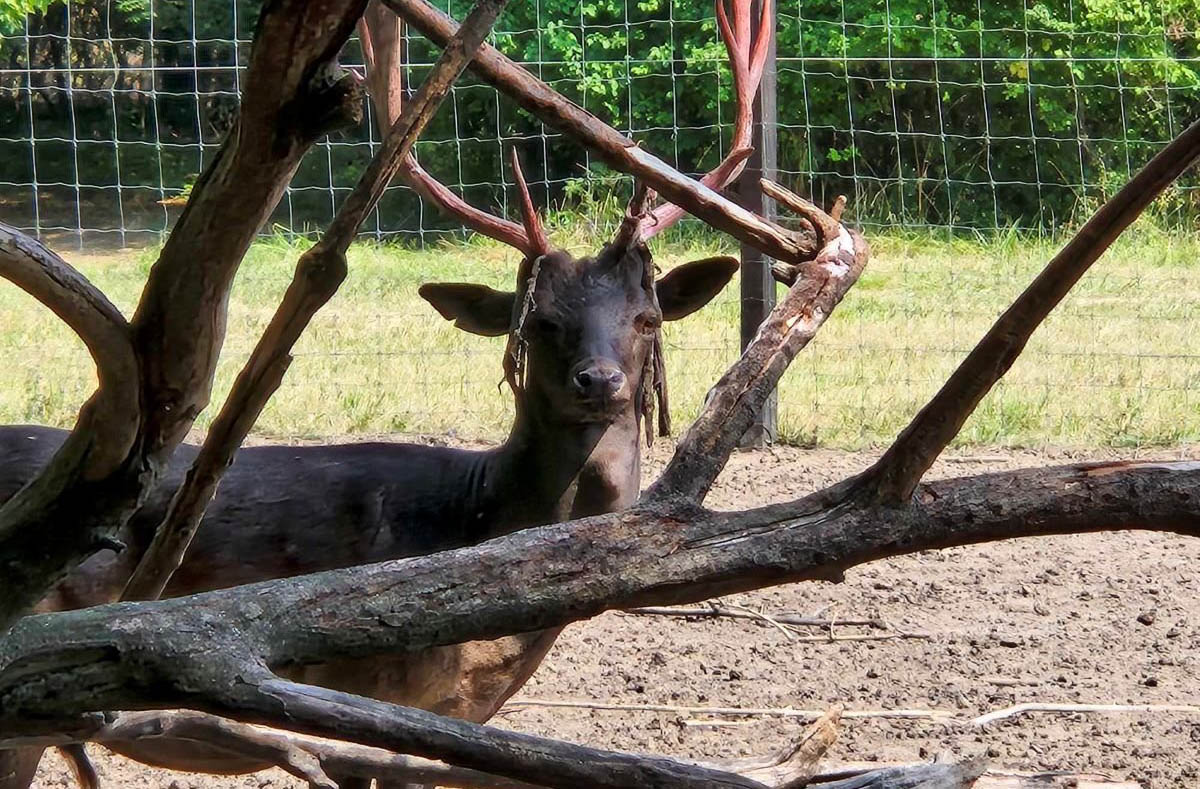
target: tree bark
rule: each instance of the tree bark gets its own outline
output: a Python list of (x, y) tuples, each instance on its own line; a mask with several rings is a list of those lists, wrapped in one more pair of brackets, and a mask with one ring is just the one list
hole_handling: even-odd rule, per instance
[[(302, 780), (323, 788), (329, 786), (328, 774), (374, 778), (393, 784), (431, 784), (473, 789), (539, 789), (543, 786), (417, 757), (401, 755), (378, 748), (263, 728), (193, 711), (124, 713), (87, 736), (87, 740), (126, 754), (131, 744), (152, 745), (160, 752), (158, 765), (180, 767), (172, 761), (170, 749), (177, 743), (207, 748), (212, 758), (226, 767), (231, 755), (244, 758), (249, 765), (273, 763)], [(694, 762), (713, 771), (734, 773), (776, 789), (804, 785), (817, 771), (816, 765), (837, 737), (838, 709), (834, 709), (805, 729), (789, 747), (768, 757), (746, 758), (710, 763)], [(24, 746), (63, 746), (74, 740), (64, 735), (25, 739)]]
[(412, 650), (559, 626), (613, 609), (682, 603), (789, 582), (837, 579), (846, 568), (878, 559), (926, 550), (1016, 537), (1122, 529), (1148, 529), (1200, 536), (1200, 461), (1070, 465), (946, 480), (921, 485), (910, 506), (887, 509), (834, 498), (826, 491), (791, 502), (738, 513), (716, 513), (696, 507), (649, 505), (624, 512), (524, 531), (470, 548), (138, 605), (116, 605), (25, 618), (0, 645), (0, 726), (24, 717), (70, 717), (89, 710), (138, 708), (166, 703), (196, 705), (186, 691), (196, 672), (221, 677), (232, 669), (215, 658), (259, 661), (274, 666)]
[[(358, 117), (363, 93), (357, 79), (337, 67), (335, 58), (365, 6), (365, 0), (276, 0), (264, 6), (247, 70), (242, 108), (237, 124), (197, 183), (189, 203), (154, 266), (129, 329), (138, 366), (121, 372), (120, 387), (132, 387), (138, 396), (106, 400), (116, 383), (107, 364), (100, 370), (110, 381), (84, 408), (70, 437), (41, 474), (0, 509), (0, 634), (29, 609), (86, 556), (108, 544), (154, 484), (170, 456), (207, 402), (224, 334), (227, 301), (232, 278), (250, 242), (279, 199), (302, 155), (323, 134)], [(115, 430), (124, 431), (120, 441), (96, 445), (95, 438)], [(94, 332), (75, 321), (71, 327), (89, 332)], [(78, 276), (60, 290), (82, 283)]]

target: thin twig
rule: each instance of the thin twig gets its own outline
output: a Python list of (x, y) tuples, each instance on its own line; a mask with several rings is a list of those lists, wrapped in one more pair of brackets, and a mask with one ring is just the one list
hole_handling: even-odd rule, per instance
[[(503, 710), (509, 712), (522, 707), (566, 708), (632, 712), (670, 712), (697, 715), (721, 715), (733, 717), (772, 717), (807, 720), (816, 720), (825, 714), (825, 710), (797, 709), (789, 707), (765, 708), (716, 707), (648, 704), (607, 703), (582, 700), (555, 700), (524, 698), (515, 698), (505, 704)], [(915, 719), (948, 720), (955, 719), (959, 713), (947, 710), (900, 709), (891, 710), (846, 710), (841, 713), (842, 719)]]
[[(1121, 705), (1107, 704), (1035, 703), (1020, 704), (990, 712), (972, 719), (962, 720), (959, 712), (947, 710), (904, 709), (846, 710), (840, 715), (844, 719), (908, 719), (953, 722), (981, 728), (996, 721), (1036, 712), (1059, 713), (1123, 713), (1158, 712), (1200, 715), (1200, 706), (1161, 704), (1139, 704)], [(556, 700), (525, 698), (516, 698), (506, 703), (502, 711), (510, 712), (527, 707), (566, 708), (621, 712), (673, 712), (696, 716), (705, 715), (733, 717), (769, 717), (814, 720), (822, 715), (824, 711), (786, 707), (751, 708), (621, 703), (612, 703), (584, 700)]]
[(876, 633), (848, 634), (836, 633), (831, 631), (824, 635), (804, 636), (798, 637), (794, 640), (799, 643), (822, 643), (864, 641), (910, 640), (925, 640), (933, 638), (933, 634), (921, 632), (910, 632), (904, 631), (888, 633)]
[(997, 721), (1036, 712), (1053, 713), (1124, 713), (1155, 712), (1178, 713), (1190, 715), (1200, 715), (1200, 706), (1163, 704), (1088, 704), (1066, 703), (1043, 703), (1033, 702), (1019, 704), (982, 715), (970, 720), (971, 725), (978, 727), (986, 726)]
[(740, 613), (750, 619), (764, 622), (775, 628), (784, 635), (787, 640), (793, 641), (798, 638), (795, 628), (789, 628), (772, 616), (760, 611), (755, 611), (745, 607), (733, 605), (729, 607), (736, 613)]
[[(706, 618), (761, 619), (765, 614), (738, 606), (721, 606), (716, 604), (705, 607), (644, 607), (626, 610), (622, 613), (637, 615), (649, 615), (688, 618)], [(771, 613), (769, 621), (790, 627), (807, 627), (828, 628), (834, 625), (842, 627), (868, 627), (878, 629), (887, 629), (888, 625), (881, 619), (834, 619), (817, 615), (806, 616), (788, 613)]]

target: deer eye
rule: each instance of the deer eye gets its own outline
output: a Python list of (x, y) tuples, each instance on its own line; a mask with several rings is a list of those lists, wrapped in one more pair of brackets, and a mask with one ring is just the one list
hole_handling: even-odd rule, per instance
[(661, 319), (657, 314), (651, 313), (643, 313), (636, 318), (634, 322), (635, 327), (638, 332), (644, 334), (651, 334), (655, 332), (661, 324)]
[(554, 320), (545, 316), (537, 315), (532, 320), (534, 331), (542, 335), (551, 336), (557, 334), (561, 329), (561, 325)]

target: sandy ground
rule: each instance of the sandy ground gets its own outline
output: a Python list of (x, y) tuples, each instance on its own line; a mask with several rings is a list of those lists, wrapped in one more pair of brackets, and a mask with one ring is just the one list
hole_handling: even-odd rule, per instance
[[(809, 583), (728, 598), (724, 601), (771, 612), (824, 612), (841, 617), (881, 617), (893, 630), (928, 633), (930, 638), (798, 644), (767, 623), (739, 620), (691, 620), (612, 613), (569, 628), (519, 697), (681, 706), (822, 708), (836, 702), (850, 709), (945, 709), (965, 719), (1021, 702), (1200, 704), (1197, 649), (1200, 645), (1200, 602), (1197, 598), (1200, 542), (1158, 534), (1126, 533), (1033, 539), (920, 554), (854, 569), (840, 585)], [(1200, 714), (1155, 712), (1110, 714), (1028, 714), (981, 728), (919, 720), (850, 720), (829, 757), (833, 761), (912, 760), (941, 753), (990, 756), (992, 765), (1027, 770), (1089, 770), (1161, 788), (1200, 785)], [(498, 725), (599, 746), (693, 757), (763, 754), (784, 745), (802, 724), (768, 717), (736, 718), (686, 712), (619, 712), (525, 706), (501, 713)], [(718, 509), (771, 502), (839, 479), (870, 462), (869, 455), (782, 449), (736, 454), (708, 502)], [(278, 771), (221, 779), (151, 769), (93, 750), (106, 786), (171, 788), (294, 787), (299, 783)], [(947, 457), (933, 473), (948, 476), (1079, 459), (1083, 454), (979, 452)], [(44, 759), (37, 786), (48, 787), (74, 783), (60, 759), (52, 753)], [(668, 449), (660, 444), (652, 454), (647, 476), (660, 466)]]

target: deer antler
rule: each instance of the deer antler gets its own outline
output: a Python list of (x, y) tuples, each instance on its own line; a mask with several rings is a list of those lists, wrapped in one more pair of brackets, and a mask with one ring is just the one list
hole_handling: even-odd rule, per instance
[[(759, 88), (765, 63), (774, 33), (771, 22), (773, 18), (771, 0), (763, 0), (756, 35), (751, 35), (751, 0), (730, 0), (732, 7), (732, 25), (725, 9), (725, 0), (714, 0), (718, 26), (729, 57), (737, 106), (733, 134), (729, 152), (716, 167), (700, 179), (704, 185), (718, 191), (734, 181), (742, 173), (746, 161), (752, 153), (753, 103)], [(641, 236), (644, 241), (674, 225), (687, 212), (678, 206), (667, 203), (656, 208), (643, 222)]]
[(528, 257), (537, 257), (549, 253), (551, 249), (549, 242), (532, 201), (520, 163), (517, 150), (514, 146), (510, 151), (510, 159), (514, 177), (518, 190), (520, 202), (520, 206), (527, 242), (525, 251)]
[[(395, 13), (376, 0), (372, 0), (359, 23), (359, 34), (362, 41), (371, 100), (375, 105), (381, 129), (385, 132), (400, 115), (404, 98), (403, 75), (402, 23)], [(528, 255), (542, 254), (521, 225), (472, 206), (421, 167), (411, 153), (400, 164), (397, 174), (423, 199), (434, 205), (445, 215), (456, 218), (469, 229), (513, 247)]]

